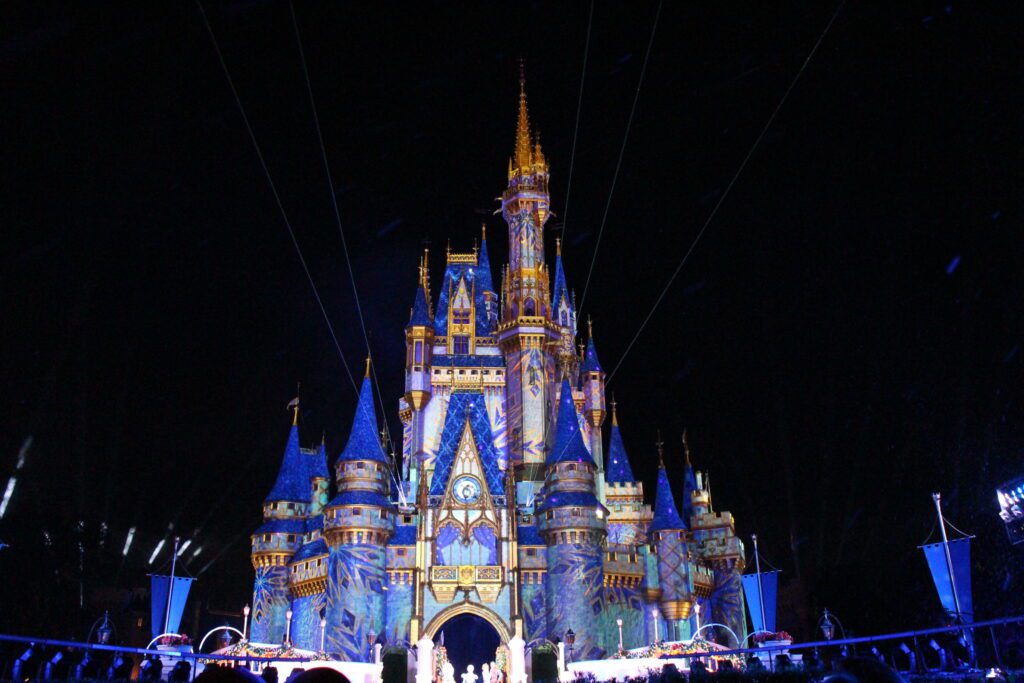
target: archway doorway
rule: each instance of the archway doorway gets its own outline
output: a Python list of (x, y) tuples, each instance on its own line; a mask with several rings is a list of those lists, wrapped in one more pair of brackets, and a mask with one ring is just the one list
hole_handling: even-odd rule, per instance
[(472, 664), (474, 668), (474, 673), (479, 676), (483, 664), (494, 660), (496, 650), (501, 643), (501, 639), (496, 629), (485, 618), (469, 613), (461, 613), (453, 616), (441, 625), (434, 637), (435, 645), (439, 645), (443, 639), (448, 658), (454, 669), (456, 681), (461, 681), (460, 675), (466, 672), (467, 665)]

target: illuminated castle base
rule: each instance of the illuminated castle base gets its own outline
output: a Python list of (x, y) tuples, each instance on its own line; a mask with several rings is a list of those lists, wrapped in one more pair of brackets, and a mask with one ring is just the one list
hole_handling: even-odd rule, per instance
[(591, 331), (579, 348), (576, 310), (558, 248), (552, 270), (545, 259), (543, 229), (549, 214), (548, 165), (528, 125), (525, 90), (521, 83), (516, 143), (500, 208), (508, 229), (509, 263), (502, 268), (499, 288), (493, 281), (485, 236), (471, 253), (447, 253), (445, 271), (436, 295), (431, 292), (427, 253), (422, 260), (406, 336), (405, 390), (397, 405), (403, 428), (401, 468), (392, 468), (381, 444), (370, 381), (364, 378), (349, 440), (329, 472), (325, 448), (301, 449), (296, 414), (277, 480), (263, 507), (264, 523), (251, 536), (255, 576), (251, 638), (254, 642), (281, 643), (289, 626), (295, 646), (319, 651), (323, 618), (326, 651), (346, 661), (368, 661), (373, 636), (388, 644), (412, 644), (425, 636), (433, 639), (450, 618), (470, 614), (492, 629), (504, 644), (518, 634), (528, 645), (563, 639), (573, 630), (576, 659), (596, 659), (617, 650), (619, 618), (626, 649), (663, 639), (690, 638), (697, 619), (727, 624), (742, 640), (746, 631), (740, 582), (744, 553), (730, 514), (713, 512), (707, 481), (680, 457), (682, 515), (675, 504), (666, 467), (661, 461), (653, 510), (644, 500), (643, 484), (634, 478), (612, 404), (607, 448), (602, 428), (606, 420), (605, 379)]

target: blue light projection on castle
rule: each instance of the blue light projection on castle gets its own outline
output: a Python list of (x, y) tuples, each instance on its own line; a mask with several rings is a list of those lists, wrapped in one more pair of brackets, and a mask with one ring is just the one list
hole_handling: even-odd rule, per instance
[[(577, 314), (559, 247), (554, 258), (554, 287), (544, 252), (543, 228), (549, 216), (548, 165), (528, 121), (525, 85), (521, 82), (515, 146), (500, 207), (509, 235), (509, 263), (500, 270), (500, 288), (494, 287), (485, 234), (478, 251), (448, 254), (439, 293), (432, 293), (426, 252), (422, 258), (409, 322), (406, 327), (405, 388), (397, 406), (403, 427), (401, 471), (393, 471), (381, 445), (368, 365), (348, 441), (329, 474), (325, 448), (301, 449), (296, 411), (277, 481), (263, 505), (264, 523), (252, 535), (252, 560), (255, 571), (251, 641), (258, 643), (283, 643), (291, 609), (291, 639), (298, 648), (326, 651), (346, 661), (369, 661), (372, 636), (391, 644), (412, 644), (425, 636), (433, 639), (450, 618), (469, 613), (488, 623), (504, 643), (517, 634), (529, 644), (560, 639), (572, 628), (577, 659), (598, 658), (616, 651), (620, 618), (626, 649), (649, 643), (655, 638), (690, 638), (696, 626), (695, 604), (700, 604), (702, 621), (724, 623), (742, 639), (746, 631), (740, 582), (744, 553), (729, 512), (713, 512), (707, 479), (691, 468), (688, 448), (682, 466), (666, 466), (658, 445), (659, 471), (654, 508), (644, 502), (643, 482), (636, 481), (612, 403), (607, 451), (603, 427), (606, 420), (605, 379), (592, 329), (578, 348)], [(682, 515), (670, 487), (679, 481)]]

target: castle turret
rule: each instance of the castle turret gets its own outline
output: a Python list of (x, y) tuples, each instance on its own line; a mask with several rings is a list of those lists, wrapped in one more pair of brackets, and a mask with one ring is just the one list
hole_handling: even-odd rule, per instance
[(548, 167), (539, 144), (531, 134), (526, 102), (525, 79), (521, 72), (518, 117), (514, 157), (509, 162), (508, 185), (501, 197), (502, 215), (509, 227), (509, 263), (503, 287), (504, 301), (498, 339), (505, 358), (507, 385), (509, 454), (517, 469), (517, 478), (521, 481), (536, 481), (543, 477), (546, 429), (549, 422), (549, 401), (550, 383), (555, 371), (555, 358), (549, 347), (562, 338), (561, 328), (551, 320), (549, 280), (544, 258), (543, 228), (549, 216)]
[(296, 406), (291, 428), (277, 479), (263, 506), (264, 523), (251, 535), (251, 560), (256, 573), (253, 594), (253, 607), (250, 640), (259, 643), (281, 643), (285, 640), (287, 624), (286, 614), (290, 607), (288, 562), (300, 545), (305, 531), (305, 519), (310, 501), (309, 457), (301, 452), (298, 430), (298, 407)]
[[(403, 426), (407, 433), (404, 437), (406, 444), (403, 480), (411, 480), (413, 490), (420, 474), (418, 466), (422, 458), (424, 435), (424, 412), (432, 396), (431, 373), (435, 333), (433, 317), (430, 305), (428, 255), (425, 251), (419, 268), (419, 280), (409, 322), (406, 327), (406, 364), (403, 421)], [(415, 465), (410, 469), (410, 461)]]
[(573, 299), (568, 288), (562, 259), (561, 240), (556, 238), (555, 280), (552, 295), (552, 316), (560, 329), (561, 337), (558, 347), (558, 360), (560, 371), (560, 376), (577, 377), (579, 359), (576, 353), (575, 344), (577, 332), (577, 318)]
[(617, 416), (616, 405), (614, 399), (611, 404), (611, 430), (608, 451), (605, 489), (607, 506), (610, 510), (608, 521), (608, 544), (643, 546), (647, 540), (647, 529), (652, 519), (652, 508), (644, 503), (643, 482), (635, 480), (621, 434)]
[(329, 499), (329, 482), (330, 478), (327, 460), (325, 437), (321, 442), (320, 447), (312, 458), (310, 479), (311, 497), (309, 512), (309, 517), (314, 518), (321, 515)]
[(546, 593), (548, 608), (549, 638), (564, 639), (566, 631), (573, 630), (576, 635), (576, 650), (580, 659), (596, 659), (602, 657), (606, 646), (601, 637), (602, 588), (604, 581), (602, 548), (605, 540), (607, 511), (596, 497), (596, 467), (585, 447), (569, 382), (563, 378), (554, 445), (547, 455), (544, 497), (537, 509), (538, 529), (547, 547)]
[(605, 495), (605, 477), (602, 427), (605, 420), (605, 375), (599, 361), (593, 337), (592, 324), (588, 318), (588, 340), (581, 370), (581, 382), (584, 394), (584, 415), (589, 425), (590, 452), (597, 469), (596, 477), (598, 497), (602, 504), (606, 502)]
[(661, 612), (669, 626), (669, 637), (676, 639), (688, 637), (688, 619), (693, 605), (690, 585), (690, 557), (687, 545), (687, 526), (678, 513), (663, 459), (662, 442), (658, 442), (659, 465), (654, 515), (649, 531), (650, 541), (656, 549)]
[(385, 627), (385, 547), (394, 529), (392, 505), (388, 498), (389, 486), (388, 463), (378, 437), (378, 422), (375, 414), (368, 361), (350, 436), (335, 465), (338, 494), (325, 508), (324, 533), (328, 549), (328, 585), (326, 605), (328, 650), (348, 661), (370, 661), (370, 650), (366, 639), (370, 633), (381, 633)]

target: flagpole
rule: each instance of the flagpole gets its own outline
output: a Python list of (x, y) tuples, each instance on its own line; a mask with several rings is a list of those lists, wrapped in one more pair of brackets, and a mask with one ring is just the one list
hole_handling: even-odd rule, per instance
[(176, 536), (174, 539), (174, 547), (172, 557), (171, 575), (170, 574), (164, 625), (161, 633), (166, 633), (169, 625), (169, 620), (171, 608), (171, 604), (174, 587), (174, 578), (180, 538)]
[(937, 492), (932, 494), (936, 509), (943, 542), (944, 553), (949, 576), (957, 619), (957, 625), (962, 626), (963, 622), (960, 602), (956, 583), (951, 555), (949, 549), (949, 543), (941, 506), (941, 494)]
[(757, 538), (757, 534), (752, 534), (752, 539), (754, 547), (755, 564), (758, 586), (758, 594), (760, 606), (761, 620), (761, 631), (767, 631), (766, 624), (766, 615), (763, 590), (761, 573), (759, 561)]

